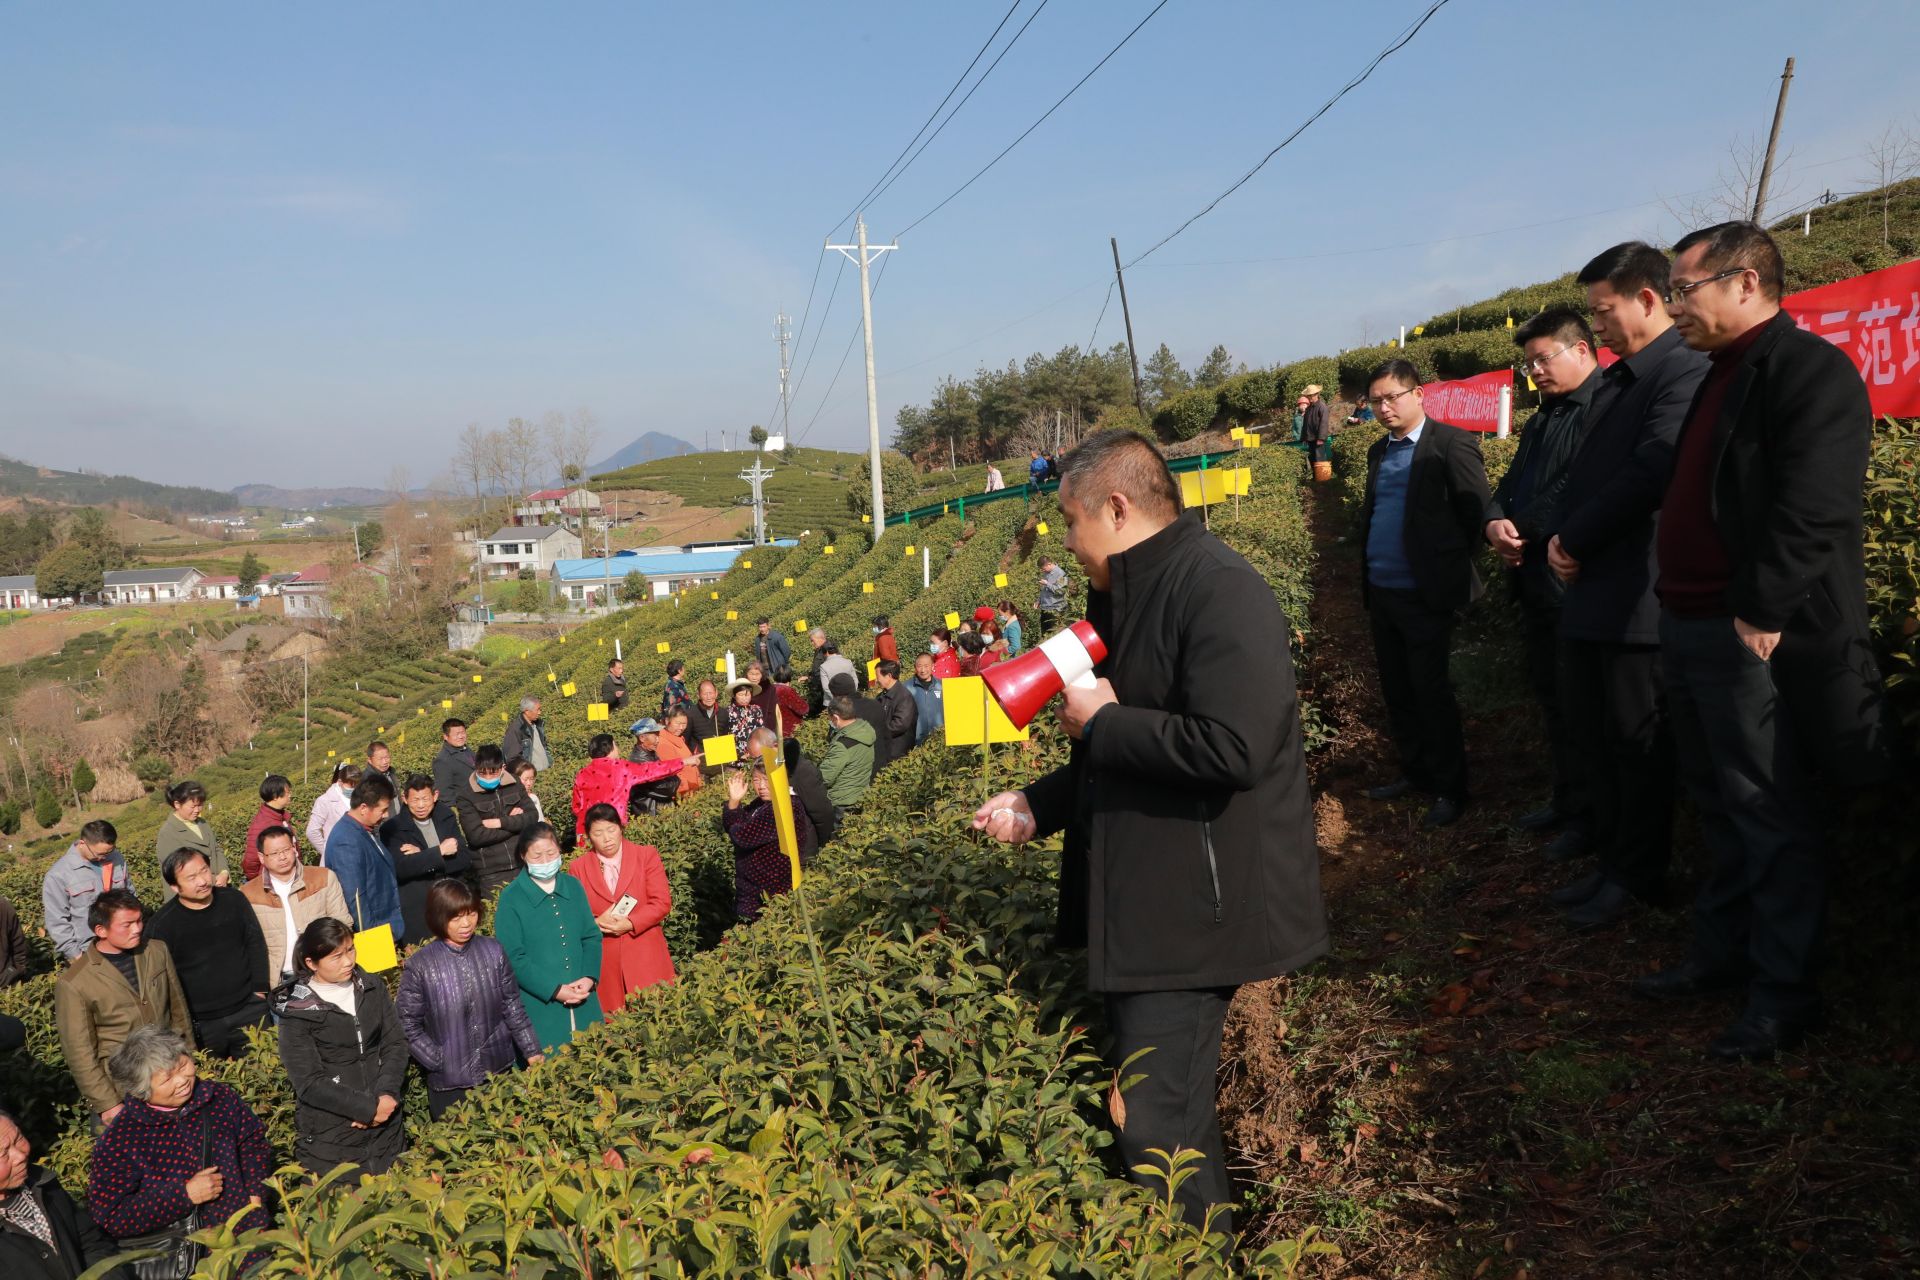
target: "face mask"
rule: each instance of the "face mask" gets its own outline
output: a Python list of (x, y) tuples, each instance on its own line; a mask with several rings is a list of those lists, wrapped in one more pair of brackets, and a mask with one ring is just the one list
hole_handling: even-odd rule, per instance
[(562, 863), (560, 859), (556, 858), (546, 862), (527, 862), (527, 869), (534, 878), (541, 880), (553, 880), (559, 875)]
[(482, 789), (489, 791), (497, 790), (503, 781), (505, 776), (490, 778), (485, 777), (475, 774), (475, 780)]
[(877, 625), (872, 628), (872, 633), (877, 636), (881, 634), (883, 629)]
[(942, 643), (938, 641), (934, 641), (929, 644), (928, 649), (931, 654), (938, 655), (946, 651), (946, 646)]

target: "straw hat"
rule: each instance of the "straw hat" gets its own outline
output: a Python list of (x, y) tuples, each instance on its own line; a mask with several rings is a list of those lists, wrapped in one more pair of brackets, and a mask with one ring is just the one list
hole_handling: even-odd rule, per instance
[(1302, 394), (1309, 396), (1316, 397), (1322, 394), (1323, 388), (1321, 384), (1308, 384), (1303, 390)]

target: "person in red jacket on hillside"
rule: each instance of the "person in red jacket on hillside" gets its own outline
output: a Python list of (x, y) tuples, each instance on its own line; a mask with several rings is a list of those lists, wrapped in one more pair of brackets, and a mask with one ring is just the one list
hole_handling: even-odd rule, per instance
[(884, 615), (877, 615), (872, 620), (874, 640), (873, 655), (875, 659), (898, 661), (899, 657), (896, 639), (888, 617)]
[(928, 650), (933, 659), (933, 679), (956, 678), (962, 674), (958, 655), (955, 651), (952, 633), (945, 626), (938, 626), (931, 629)]
[(258, 845), (260, 832), (272, 827), (285, 827), (291, 832), (293, 825), (290, 819), (291, 789), (290, 780), (282, 775), (270, 774), (260, 783), (259, 792), (261, 804), (250, 824), (245, 838), (243, 864), (244, 880), (253, 880), (261, 875), (263, 866)]
[(611, 805), (595, 805), (585, 814), (589, 848), (567, 868), (585, 890), (603, 939), (602, 967), (596, 990), (604, 1013), (618, 1013), (633, 993), (655, 984), (675, 982), (676, 975), (662, 927), (672, 908), (670, 888), (657, 847), (629, 842), (623, 836), (624, 825)]
[(577, 837), (587, 839), (586, 815), (594, 806), (612, 805), (624, 825), (628, 814), (629, 796), (632, 788), (676, 775), (685, 765), (685, 760), (656, 760), (638, 763), (621, 759), (613, 753), (615, 744), (612, 734), (600, 733), (591, 738), (588, 748), (590, 760), (575, 776), (572, 791), (572, 805)]

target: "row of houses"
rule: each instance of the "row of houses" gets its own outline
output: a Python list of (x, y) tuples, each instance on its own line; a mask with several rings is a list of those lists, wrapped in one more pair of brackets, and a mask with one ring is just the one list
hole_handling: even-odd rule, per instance
[(88, 603), (107, 605), (169, 604), (190, 601), (256, 602), (263, 595), (285, 596), (288, 616), (326, 617), (324, 598), (329, 566), (321, 564), (296, 573), (276, 573), (262, 580), (251, 593), (243, 596), (237, 576), (208, 575), (192, 567), (149, 568), (106, 571), (101, 589), (81, 601), (42, 598), (33, 575), (0, 576), (0, 609), (20, 610)]

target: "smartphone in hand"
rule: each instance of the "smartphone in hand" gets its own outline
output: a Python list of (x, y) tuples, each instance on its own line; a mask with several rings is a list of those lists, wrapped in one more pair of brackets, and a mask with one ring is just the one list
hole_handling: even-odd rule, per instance
[(613, 914), (623, 917), (630, 916), (632, 911), (637, 905), (637, 899), (629, 894), (622, 897), (613, 907)]

